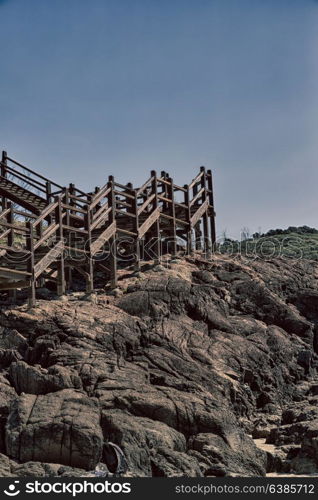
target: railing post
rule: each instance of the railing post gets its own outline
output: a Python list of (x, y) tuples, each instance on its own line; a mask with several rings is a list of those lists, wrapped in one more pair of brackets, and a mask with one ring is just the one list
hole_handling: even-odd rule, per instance
[[(73, 205), (73, 201), (70, 196), (71, 192), (72, 194), (73, 184), (69, 184), (69, 188), (64, 188), (64, 194), (65, 204), (71, 206)], [(65, 270), (65, 276), (67, 289), (70, 290), (72, 286), (72, 270), (70, 266), (68, 266)], [(68, 228), (65, 232), (65, 239), (67, 242), (67, 246), (72, 247), (73, 245), (72, 237), (72, 233)], [(65, 222), (66, 226), (71, 226), (70, 210), (67, 208), (64, 210), (66, 211)]]
[[(155, 243), (154, 248), (155, 246), (155, 256), (156, 254), (155, 263), (159, 265), (161, 258), (161, 250), (160, 229), (160, 218), (159, 218), (155, 221), (154, 225), (155, 229), (154, 231)], [(152, 193), (150, 193), (155, 195), (153, 205), (153, 211), (157, 209), (159, 205), (158, 202), (158, 183), (157, 174), (155, 170), (151, 171), (151, 177), (153, 177), (154, 178), (152, 182)]]
[(86, 290), (87, 294), (93, 292), (94, 286), (94, 282), (93, 259), (91, 251), (92, 240), (91, 229), (90, 204), (88, 203), (86, 207), (86, 212), (84, 216), (84, 227), (87, 232), (87, 240), (85, 245), (86, 251), (86, 258), (88, 259), (87, 268)]
[[(201, 234), (200, 226), (201, 224), (201, 220), (199, 220), (194, 226), (194, 232), (195, 236), (194, 247), (195, 250), (201, 250), (201, 240), (200, 242)], [(193, 199), (198, 193), (198, 185), (196, 182), (193, 186), (192, 191)], [(197, 205), (197, 201), (191, 206), (195, 206), (194, 207)]]
[[(110, 245), (110, 282), (111, 288), (117, 288), (117, 245), (116, 234), (109, 239)], [(108, 200), (108, 206), (112, 208), (109, 214), (109, 224), (111, 225), (116, 219), (116, 200), (114, 190), (114, 177), (109, 175), (108, 187), (111, 189), (107, 196)]]
[(134, 213), (133, 224), (133, 230), (136, 234), (136, 246), (135, 263), (134, 267), (135, 271), (139, 271), (140, 269), (140, 249), (139, 228), (138, 203), (137, 194), (136, 189), (134, 192), (132, 183), (128, 183), (126, 187), (130, 190), (129, 194), (133, 193), (134, 198), (131, 202), (131, 207), (133, 215)]
[(50, 181), (46, 181), (46, 197), (48, 204), (51, 203), (51, 198), (52, 188), (51, 183)]
[(208, 169), (207, 173), (207, 177), (209, 193), (209, 203), (211, 207), (210, 210), (210, 216), (209, 214), (210, 221), (211, 237), (212, 249), (213, 251), (216, 242), (216, 238), (215, 219), (214, 198), (213, 191), (213, 184), (212, 171)]
[(186, 237), (187, 243), (187, 253), (188, 255), (193, 253), (192, 236), (191, 212), (190, 201), (190, 192), (189, 187), (186, 183), (184, 186), (185, 191), (184, 196), (184, 202), (186, 206), (186, 220), (188, 224)]
[(27, 272), (30, 273), (30, 286), (28, 292), (28, 304), (30, 308), (34, 307), (36, 299), (35, 292), (35, 285), (34, 266), (35, 262), (34, 255), (34, 248), (33, 227), (33, 223), (27, 220), (26, 226), (29, 232), (26, 243), (27, 249), (29, 252), (29, 257), (27, 261)]
[(170, 176), (168, 179), (169, 183), (168, 190), (168, 195), (171, 200), (170, 213), (171, 218), (172, 216), (171, 224), (172, 222), (172, 233), (173, 241), (172, 252), (172, 256), (175, 257), (177, 253), (177, 235), (176, 230), (175, 209), (174, 189), (173, 180)]
[[(65, 294), (65, 281), (64, 258), (64, 248), (61, 254), (57, 260), (57, 295), (60, 296)], [(55, 210), (55, 222), (59, 225), (57, 233), (58, 235), (58, 240), (64, 243), (63, 228), (62, 205), (61, 196), (59, 196), (54, 198), (54, 201), (58, 203), (58, 204)]]
[[(1, 176), (5, 178), (6, 176), (7, 178), (7, 168), (6, 170), (7, 164), (7, 153), (6, 151), (2, 151), (1, 170)], [(2, 210), (5, 210), (7, 206), (7, 200), (3, 195), (2, 197)]]
[[(211, 243), (209, 238), (208, 223), (208, 211), (207, 209), (203, 215), (203, 227), (204, 247), (204, 251), (208, 258), (210, 257), (211, 251)], [(204, 173), (201, 179), (201, 187), (204, 188), (204, 189), (202, 197), (202, 203), (206, 202), (207, 197), (206, 178), (207, 176), (205, 171), (205, 167), (201, 167), (200, 170)]]
[[(14, 223), (14, 210), (11, 202), (8, 202), (7, 205), (7, 209), (9, 209), (9, 213), (7, 215), (7, 223), (11, 225), (15, 224)], [(14, 242), (14, 229), (12, 228), (10, 228), (10, 232), (8, 235), (7, 239), (7, 243), (9, 247), (13, 246)]]

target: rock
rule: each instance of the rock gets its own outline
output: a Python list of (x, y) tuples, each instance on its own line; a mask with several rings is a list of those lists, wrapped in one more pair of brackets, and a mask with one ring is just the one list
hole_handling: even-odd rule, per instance
[(14, 475), (11, 471), (12, 462), (7, 456), (0, 453), (0, 477), (13, 477)]
[(48, 370), (41, 367), (30, 366), (22, 360), (11, 364), (9, 373), (15, 390), (19, 393), (24, 392), (30, 394), (45, 394), (68, 388), (82, 389), (82, 383), (80, 378), (77, 373), (57, 365), (50, 367)]
[(190, 440), (189, 447), (200, 454), (206, 462), (206, 469), (204, 475), (211, 475), (216, 463), (219, 473), (213, 475), (226, 475), (229, 473), (244, 473), (248, 470), (250, 476), (264, 476), (266, 471), (266, 454), (257, 448), (252, 439), (243, 432), (236, 429), (232, 429), (222, 437), (212, 433), (207, 433), (199, 434)]
[[(201, 475), (197, 464), (186, 455), (186, 440), (183, 434), (178, 432), (162, 422), (158, 422), (145, 417), (135, 417), (117, 410), (113, 410), (103, 412), (102, 423), (104, 434), (107, 441), (111, 441), (117, 443), (121, 447), (125, 454), (129, 467), (130, 472), (139, 476), (152, 475), (154, 467), (159, 475), (167, 477), (183, 475), (186, 470), (189, 475)], [(177, 466), (176, 461), (180, 467)]]
[(70, 389), (66, 389), (61, 391), (44, 395), (21, 395), (19, 399), (13, 403), (7, 422), (6, 431), (6, 448), (9, 456), (22, 462), (31, 461), (40, 461), (45, 457), (47, 462), (63, 464), (86, 469), (92, 469), (99, 460), (102, 453), (103, 437), (99, 423), (100, 414), (96, 403), (81, 393)]
[[(111, 464), (108, 441), (122, 448), (128, 463), (127, 477), (148, 476), (257, 476), (269, 471), (314, 470), (317, 464), (317, 449), (315, 423), (317, 419), (317, 321), (314, 292), (318, 287), (318, 263), (299, 261), (292, 266), (280, 258), (268, 261), (230, 258), (215, 255), (211, 261), (189, 258), (154, 272), (150, 264), (138, 278), (122, 273), (117, 290), (98, 294), (98, 301), (81, 300), (85, 294), (75, 292), (65, 302), (54, 298), (38, 301), (36, 309), (28, 310), (23, 306), (0, 310), (0, 468), (0, 475), (13, 474), (20, 476), (92, 476), (97, 462)], [(267, 450), (259, 451), (249, 434), (266, 442)]]

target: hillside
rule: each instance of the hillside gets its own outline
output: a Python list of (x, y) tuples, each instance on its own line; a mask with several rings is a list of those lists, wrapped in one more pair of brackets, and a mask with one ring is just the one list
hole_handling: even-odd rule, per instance
[(318, 261), (318, 230), (307, 226), (302, 226), (298, 227), (290, 227), (286, 229), (273, 229), (264, 234), (256, 233), (249, 237), (243, 234), (240, 241), (227, 238), (218, 246), (218, 250), (221, 254), (230, 255), (241, 253), (244, 257), (253, 258), (258, 257), (267, 259), (268, 258), (281, 257), (294, 260), (307, 259)]
[[(107, 442), (118, 444), (126, 455), (129, 476), (213, 476), (236, 475), (257, 476), (275, 472), (318, 473), (318, 429), (317, 420), (318, 382), (316, 378), (318, 343), (317, 325), (318, 315), (318, 262), (277, 258), (268, 261), (216, 255), (211, 262), (198, 258), (174, 259), (166, 267), (149, 264), (137, 273), (123, 271), (118, 288), (112, 292), (101, 291), (89, 297), (77, 292), (61, 299), (39, 300), (35, 308), (28, 311), (25, 306), (2, 308), (0, 315), (0, 476), (86, 475), (101, 461), (108, 465)], [(263, 451), (265, 438), (270, 451)]]

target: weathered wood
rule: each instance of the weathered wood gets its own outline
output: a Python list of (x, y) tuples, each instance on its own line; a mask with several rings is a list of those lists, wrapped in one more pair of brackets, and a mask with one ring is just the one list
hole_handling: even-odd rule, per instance
[(141, 238), (144, 236), (144, 235), (158, 219), (160, 215), (160, 207), (157, 207), (144, 223), (139, 227), (138, 233), (138, 237)]
[[(116, 288), (117, 284), (117, 249), (116, 234), (115, 234), (109, 238), (110, 243), (110, 282), (112, 288)], [(115, 221), (116, 211), (116, 201), (114, 189), (114, 177), (109, 175), (109, 184), (110, 190), (108, 196), (108, 204), (111, 209), (109, 216), (109, 220), (111, 225)]]
[(191, 224), (194, 225), (195, 225), (205, 212), (208, 208), (209, 204), (208, 200), (205, 200), (205, 201), (198, 209), (191, 219)]
[(34, 272), (35, 278), (38, 278), (52, 263), (58, 259), (64, 250), (64, 245), (62, 241), (58, 241), (58, 243), (39, 261), (35, 264), (34, 268)]
[(152, 194), (152, 195), (148, 197), (146, 201), (138, 208), (138, 215), (140, 215), (145, 209), (153, 200), (155, 196), (155, 194)]
[(25, 271), (21, 271), (19, 270), (2, 267), (0, 267), (0, 276), (14, 280), (17, 279), (21, 279), (22, 276), (31, 276), (32, 274), (31, 272)]
[(59, 228), (59, 224), (55, 223), (54, 223), (45, 230), (47, 231), (44, 231), (41, 238), (35, 243), (34, 244), (34, 248), (35, 250), (39, 247), (54, 234), (56, 233)]
[(207, 170), (207, 178), (209, 193), (210, 213), (210, 220), (211, 240), (213, 246), (214, 246), (216, 242), (216, 238), (215, 219), (214, 198), (213, 195), (213, 185), (212, 172), (211, 170)]
[[(134, 189), (131, 183), (125, 184), (116, 183), (112, 175), (104, 186), (87, 193), (80, 190), (72, 184), (64, 188), (29, 169), (31, 177), (15, 170), (16, 166), (25, 167), (9, 158), (4, 151), (0, 165), (0, 193), (3, 210), (0, 214), (0, 225), (5, 229), (0, 236), (6, 245), (0, 245), (0, 258), (8, 252), (24, 252), (26, 263), (21, 262), (16, 266), (0, 268), (0, 288), (7, 286), (14, 290), (17, 282), (25, 283), (29, 288), (29, 305), (35, 305), (35, 285), (39, 286), (46, 279), (56, 278), (58, 293), (62, 294), (65, 290), (65, 275), (71, 290), (72, 284), (71, 269), (76, 269), (84, 275), (87, 282), (87, 291), (93, 291), (94, 265), (94, 257), (107, 241), (111, 249), (105, 272), (108, 280), (110, 275), (111, 287), (117, 286), (117, 234), (123, 234), (130, 237), (130, 244), (135, 245), (135, 267), (139, 268), (141, 260), (141, 248), (153, 240), (151, 246), (155, 261), (160, 261), (162, 251), (161, 242), (169, 243), (164, 252), (177, 254), (177, 237), (186, 240), (189, 254), (193, 251), (193, 232), (195, 235), (196, 249), (201, 248), (202, 234), (205, 251), (215, 242), (215, 217), (213, 197), (212, 172), (201, 166), (199, 174), (188, 185), (180, 186), (176, 184), (166, 171), (162, 171), (159, 178), (153, 170), (150, 177), (141, 187)], [(26, 248), (14, 248), (15, 233), (26, 235)], [(8, 173), (28, 184), (26, 189), (8, 179)], [(11, 202), (19, 204), (23, 209), (16, 210), (9, 206)], [(53, 236), (58, 242), (52, 249), (48, 243)], [(82, 264), (75, 260), (75, 252), (80, 252)], [(36, 187), (45, 193), (45, 198), (34, 191)], [(83, 239), (82, 248), (77, 248), (80, 235)], [(52, 187), (60, 195), (53, 199)], [(181, 191), (184, 201), (177, 198)], [(20, 224), (21, 216), (26, 225)], [(15, 215), (19, 216), (19, 222), (15, 221)], [(65, 256), (65, 249), (70, 254)]]
[(96, 240), (92, 242), (91, 247), (91, 252), (93, 256), (97, 253), (100, 249), (109, 239), (111, 237), (116, 233), (116, 221), (115, 221), (103, 231)]
[(12, 290), (24, 288), (28, 288), (30, 285), (30, 280), (21, 280), (19, 281), (7, 281), (9, 282), (4, 281), (0, 283), (0, 290)]

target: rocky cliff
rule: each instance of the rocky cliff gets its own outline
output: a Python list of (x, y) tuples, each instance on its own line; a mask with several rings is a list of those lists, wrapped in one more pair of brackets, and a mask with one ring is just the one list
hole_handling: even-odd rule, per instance
[(0, 317), (0, 476), (84, 475), (102, 461), (110, 467), (106, 450), (109, 441), (119, 445), (125, 454), (131, 476), (213, 476), (236, 475), (258, 476), (271, 472), (313, 473), (318, 471), (318, 385), (315, 381), (318, 349), (318, 262), (276, 259), (267, 261), (222, 257), (214, 257), (210, 263), (199, 258), (175, 259), (166, 266), (147, 265), (141, 272), (123, 274), (115, 292), (102, 291), (89, 297), (79, 293), (59, 299), (39, 300), (36, 307), (30, 311), (24, 306), (2, 308)]

